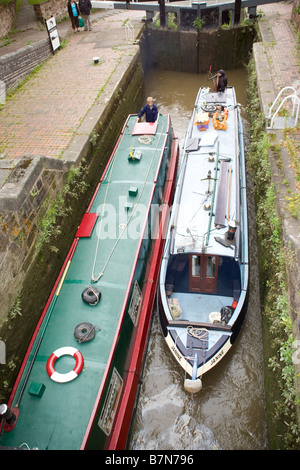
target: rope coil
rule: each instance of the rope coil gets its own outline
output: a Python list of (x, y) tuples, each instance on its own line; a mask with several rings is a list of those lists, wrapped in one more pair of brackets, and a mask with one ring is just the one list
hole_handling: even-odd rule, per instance
[(96, 332), (101, 330), (100, 327), (99, 327), (87, 322), (82, 322), (75, 327), (74, 334), (75, 339), (80, 343), (85, 342), (91, 341), (94, 337)]
[(86, 303), (90, 305), (97, 305), (100, 300), (101, 296), (101, 293), (99, 289), (91, 287), (92, 286), (88, 286), (83, 290), (82, 295), (82, 300)]
[(152, 137), (148, 135), (143, 135), (138, 138), (138, 141), (142, 144), (148, 145), (151, 144), (152, 140)]
[(207, 329), (192, 327), (194, 326), (189, 326), (187, 329), (187, 334), (191, 336), (200, 340), (204, 341), (208, 340), (208, 331)]

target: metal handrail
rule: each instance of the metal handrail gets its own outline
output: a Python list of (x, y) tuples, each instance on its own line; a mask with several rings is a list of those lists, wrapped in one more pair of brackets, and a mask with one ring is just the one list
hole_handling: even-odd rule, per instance
[[(270, 128), (272, 128), (274, 121), (275, 118), (285, 102), (289, 99), (292, 99), (293, 105), (293, 107), (291, 115), (293, 117), (295, 112), (296, 104), (297, 103), (298, 103), (296, 112), (295, 121), (295, 126), (297, 123), (299, 115), (300, 101), (299, 97), (297, 95), (295, 88), (291, 86), (287, 86), (282, 89), (278, 94), (275, 100), (270, 108), (268, 116), (268, 119), (271, 119), (270, 125)], [(285, 97), (278, 107), (274, 114), (272, 118), (271, 118), (273, 109), (278, 101), (283, 92), (287, 91), (285, 90), (292, 90), (294, 94), (291, 94)]]
[(132, 24), (129, 19), (125, 25), (125, 30), (126, 38), (127, 42), (134, 41), (134, 29)]
[(294, 100), (293, 105), (292, 118), (295, 110), (295, 101), (299, 102), (298, 103), (295, 119), (295, 121), (294, 126), (295, 124), (296, 126), (299, 115), (300, 100), (298, 96), (296, 95), (289, 95), (283, 100), (277, 109), (271, 120), (270, 127), (272, 128), (274, 120), (284, 103), (284, 102), (290, 98), (293, 98)]

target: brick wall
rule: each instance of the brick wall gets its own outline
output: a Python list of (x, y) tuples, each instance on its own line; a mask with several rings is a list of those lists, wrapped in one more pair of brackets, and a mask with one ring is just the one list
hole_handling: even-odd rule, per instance
[(52, 49), (49, 38), (47, 38), (32, 45), (29, 45), (15, 52), (0, 57), (0, 80), (4, 82), (6, 86), (6, 92), (13, 89), (36, 67), (52, 56)]
[(0, 189), (0, 284), (1, 310), (3, 314), (9, 305), (13, 304), (14, 290), (12, 286), (20, 285), (33, 257), (33, 250), (37, 229), (37, 218), (46, 197), (53, 199), (58, 188), (61, 187), (63, 174), (63, 162), (41, 157), (24, 157), (17, 162), (1, 161), (1, 174), (7, 172), (7, 176)]
[(10, 32), (13, 27), (15, 18), (16, 4), (16, 2), (13, 2), (8, 5), (6, 5), (0, 4), (0, 38), (4, 37), (5, 36)]

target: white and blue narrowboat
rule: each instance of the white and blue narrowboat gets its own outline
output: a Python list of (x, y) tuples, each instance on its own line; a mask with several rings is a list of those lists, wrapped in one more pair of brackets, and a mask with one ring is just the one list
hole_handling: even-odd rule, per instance
[(185, 389), (191, 392), (198, 392), (202, 386), (202, 376), (219, 363), (234, 344), (241, 327), (246, 312), (249, 273), (246, 183), (243, 132), (242, 122), (233, 87), (227, 87), (224, 93), (211, 92), (209, 88), (201, 87), (198, 93), (183, 145), (182, 161), (177, 182), (167, 238), (161, 267), (159, 285), (159, 314), (163, 335), (170, 350), (185, 372)]

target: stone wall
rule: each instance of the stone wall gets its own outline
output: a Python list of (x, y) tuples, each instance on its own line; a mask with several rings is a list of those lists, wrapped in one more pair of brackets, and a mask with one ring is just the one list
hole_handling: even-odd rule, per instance
[(16, 2), (14, 1), (7, 5), (0, 4), (0, 38), (1, 38), (5, 36), (12, 30), (14, 24), (15, 18), (16, 6)]
[(59, 21), (68, 15), (67, 6), (67, 0), (50, 0), (43, 3), (33, 5), (37, 19), (43, 22), (53, 16), (56, 18), (56, 21)]
[(53, 200), (62, 184), (64, 169), (63, 162), (54, 159), (29, 156), (25, 156), (19, 161), (12, 160), (0, 162), (2, 180), (0, 186), (0, 294), (1, 302), (0, 323), (8, 310), (13, 306), (18, 289), (17, 286), (21, 286), (33, 256), (34, 243), (36, 239), (39, 213), (46, 199)]
[(29, 45), (15, 52), (7, 54), (1, 57), (0, 58), (0, 80), (4, 82), (6, 86), (6, 91), (13, 90), (35, 67), (41, 64), (46, 60), (53, 55), (52, 47), (48, 38), (47, 38), (32, 45)]
[[(44, 20), (48, 19), (52, 16), (55, 16), (56, 20), (59, 21), (68, 15), (67, 6), (67, 0), (49, 0), (43, 3), (33, 5), (34, 11), (35, 11), (36, 19), (40, 21), (44, 24)], [(0, 39), (8, 34), (14, 29), (16, 14), (16, 2), (17, 1), (13, 0), (9, 5), (0, 4)]]

